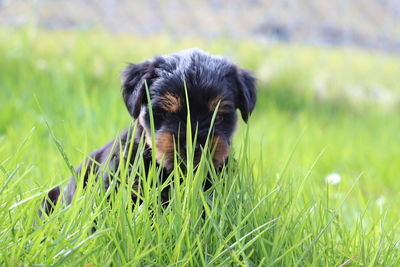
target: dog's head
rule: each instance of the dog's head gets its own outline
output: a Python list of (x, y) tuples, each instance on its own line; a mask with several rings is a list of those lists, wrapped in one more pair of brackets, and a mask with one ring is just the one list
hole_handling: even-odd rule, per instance
[[(191, 49), (164, 56), (159, 56), (150, 61), (146, 61), (138, 64), (130, 64), (123, 73), (122, 94), (126, 105), (129, 112), (134, 119), (138, 119), (145, 131), (147, 145), (151, 146), (150, 116), (145, 84), (147, 84), (153, 113), (155, 133), (155, 141), (158, 163), (162, 162), (167, 169), (172, 169), (174, 160), (174, 146), (176, 151), (186, 151), (186, 128), (188, 109), (192, 128), (192, 136), (197, 135), (195, 150), (195, 161), (198, 161), (202, 147), (205, 143), (209, 132), (211, 131), (211, 144), (213, 151), (213, 160), (215, 165), (219, 166), (225, 162), (228, 154), (232, 136), (237, 119), (236, 110), (240, 110), (242, 118), (246, 122), (254, 107), (256, 101), (255, 80), (247, 70), (241, 69), (223, 57), (213, 56), (197, 49)], [(211, 126), (211, 120), (216, 109), (215, 125)], [(185, 87), (189, 104), (189, 110), (187, 106)], [(186, 153), (180, 153), (183, 159)]]

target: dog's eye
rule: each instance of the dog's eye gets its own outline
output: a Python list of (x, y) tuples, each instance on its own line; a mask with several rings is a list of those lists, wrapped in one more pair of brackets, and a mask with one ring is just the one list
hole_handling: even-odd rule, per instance
[(164, 120), (165, 116), (166, 116), (166, 112), (165, 111), (161, 111), (157, 109), (154, 109), (153, 112), (154, 121), (157, 122), (162, 122), (160, 121)]

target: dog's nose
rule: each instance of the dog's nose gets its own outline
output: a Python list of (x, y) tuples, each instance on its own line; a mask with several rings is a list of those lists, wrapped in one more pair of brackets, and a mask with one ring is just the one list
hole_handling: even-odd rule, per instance
[[(199, 151), (201, 149), (202, 145), (202, 144), (197, 143), (195, 144), (194, 144), (193, 148), (195, 151)], [(186, 151), (187, 147), (186, 144), (185, 144), (181, 146), (182, 151)]]

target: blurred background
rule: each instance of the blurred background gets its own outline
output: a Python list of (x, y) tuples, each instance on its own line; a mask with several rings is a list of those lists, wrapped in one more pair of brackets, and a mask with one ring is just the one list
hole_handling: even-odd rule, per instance
[(157, 0), (142, 1), (114, 0), (0, 0), (0, 25), (19, 27), (32, 23), (47, 30), (80, 30), (101, 29), (116, 33), (131, 33), (145, 35), (168, 34), (176, 38), (192, 36), (210, 39), (225, 37), (237, 39), (252, 39), (262, 42), (295, 42), (314, 45), (348, 45), (394, 52), (400, 52), (400, 2), (396, 0), (339, 0), (331, 1), (309, 0), (232, 0), (228, 1), (218, 0), (165, 1)]
[[(0, 0), (0, 218), (4, 218), (0, 227), (0, 261), (10, 265), (60, 265), (75, 262), (87, 266), (117, 258), (116, 265), (132, 264), (131, 257), (147, 265), (154, 265), (158, 258), (166, 262), (173, 259), (180, 263), (190, 261), (205, 248), (206, 262), (214, 249), (240, 263), (255, 265), (257, 261), (246, 262), (251, 257), (261, 259), (261, 265), (294, 266), (312, 264), (316, 266), (399, 266), (400, 145), (400, 0), (188, 0), (184, 1), (138, 0)], [(84, 224), (91, 229), (98, 216), (81, 220), (88, 213), (66, 208), (49, 220), (37, 220), (37, 210), (45, 194), (55, 185), (65, 185), (71, 174), (68, 167), (76, 166), (91, 152), (118, 136), (132, 121), (123, 103), (120, 91), (121, 72), (129, 62), (135, 63), (195, 46), (212, 54), (226, 56), (243, 68), (249, 69), (257, 79), (257, 105), (247, 125), (240, 119), (233, 142), (233, 151), (239, 170), (246, 178), (253, 178), (257, 186), (241, 184), (233, 199), (220, 202), (228, 207), (237, 201), (232, 218), (205, 224), (204, 231), (191, 242), (186, 236), (189, 220), (173, 220), (183, 215), (174, 211), (159, 220), (175, 226), (163, 230), (153, 223), (155, 217), (140, 213), (147, 226), (134, 222), (134, 232), (140, 233), (139, 242), (133, 242), (119, 216), (105, 224), (107, 228), (87, 237), (81, 230)], [(236, 229), (226, 241), (220, 237), (230, 225)], [(267, 220), (263, 237), (254, 242), (256, 234)], [(204, 233), (217, 243), (209, 245), (201, 240)], [(139, 245), (144, 251), (130, 249), (129, 243)], [(224, 260), (213, 264), (230, 265)], [(88, 210), (98, 208), (87, 204)], [(186, 251), (184, 243), (193, 249)]]
[[(400, 201), (400, 136), (399, 132), (400, 118), (400, 0), (338, 0), (332, 1), (310, 0), (177, 1), (57, 0), (0, 0), (0, 163), (8, 172), (21, 165), (19, 172), (31, 178), (21, 180), (20, 189), (22, 193), (28, 188), (50, 186), (65, 181), (70, 174), (46, 125), (47, 121), (71, 162), (75, 166), (91, 151), (115, 137), (131, 120), (122, 102), (120, 92), (120, 72), (128, 62), (137, 62), (190, 47), (197, 47), (214, 54), (226, 55), (242, 67), (250, 69), (258, 79), (258, 102), (250, 123), (250, 139), (251, 155), (256, 161), (254, 169), (261, 184), (267, 185), (281, 176), (287, 166), (285, 175), (296, 182), (314, 165), (303, 196), (312, 200), (324, 198), (330, 177), (341, 177), (329, 196), (332, 201), (340, 201), (361, 173), (358, 191), (347, 199), (344, 211), (351, 226), (357, 214), (366, 209), (378, 215), (386, 208), (398, 209), (393, 203)], [(239, 148), (247, 129), (242, 121), (233, 143)], [(396, 212), (387, 219), (397, 222)]]

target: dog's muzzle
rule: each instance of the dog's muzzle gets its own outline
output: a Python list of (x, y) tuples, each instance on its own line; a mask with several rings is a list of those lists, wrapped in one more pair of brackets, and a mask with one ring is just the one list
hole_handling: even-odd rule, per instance
[[(157, 162), (165, 167), (170, 170), (173, 168), (174, 162), (174, 152), (180, 153), (178, 159), (186, 160), (187, 147), (186, 146), (186, 140), (182, 138), (179, 142), (179, 150), (173, 134), (168, 132), (164, 132), (156, 135), (156, 158)], [(218, 136), (214, 136), (209, 143), (208, 147), (210, 152), (212, 156), (213, 163), (216, 168), (220, 168), (224, 163), (229, 153), (229, 143), (222, 138)], [(193, 158), (194, 164), (199, 164), (203, 150), (206, 142), (200, 138), (198, 142), (194, 142), (194, 147), (193, 145), (194, 153)]]

